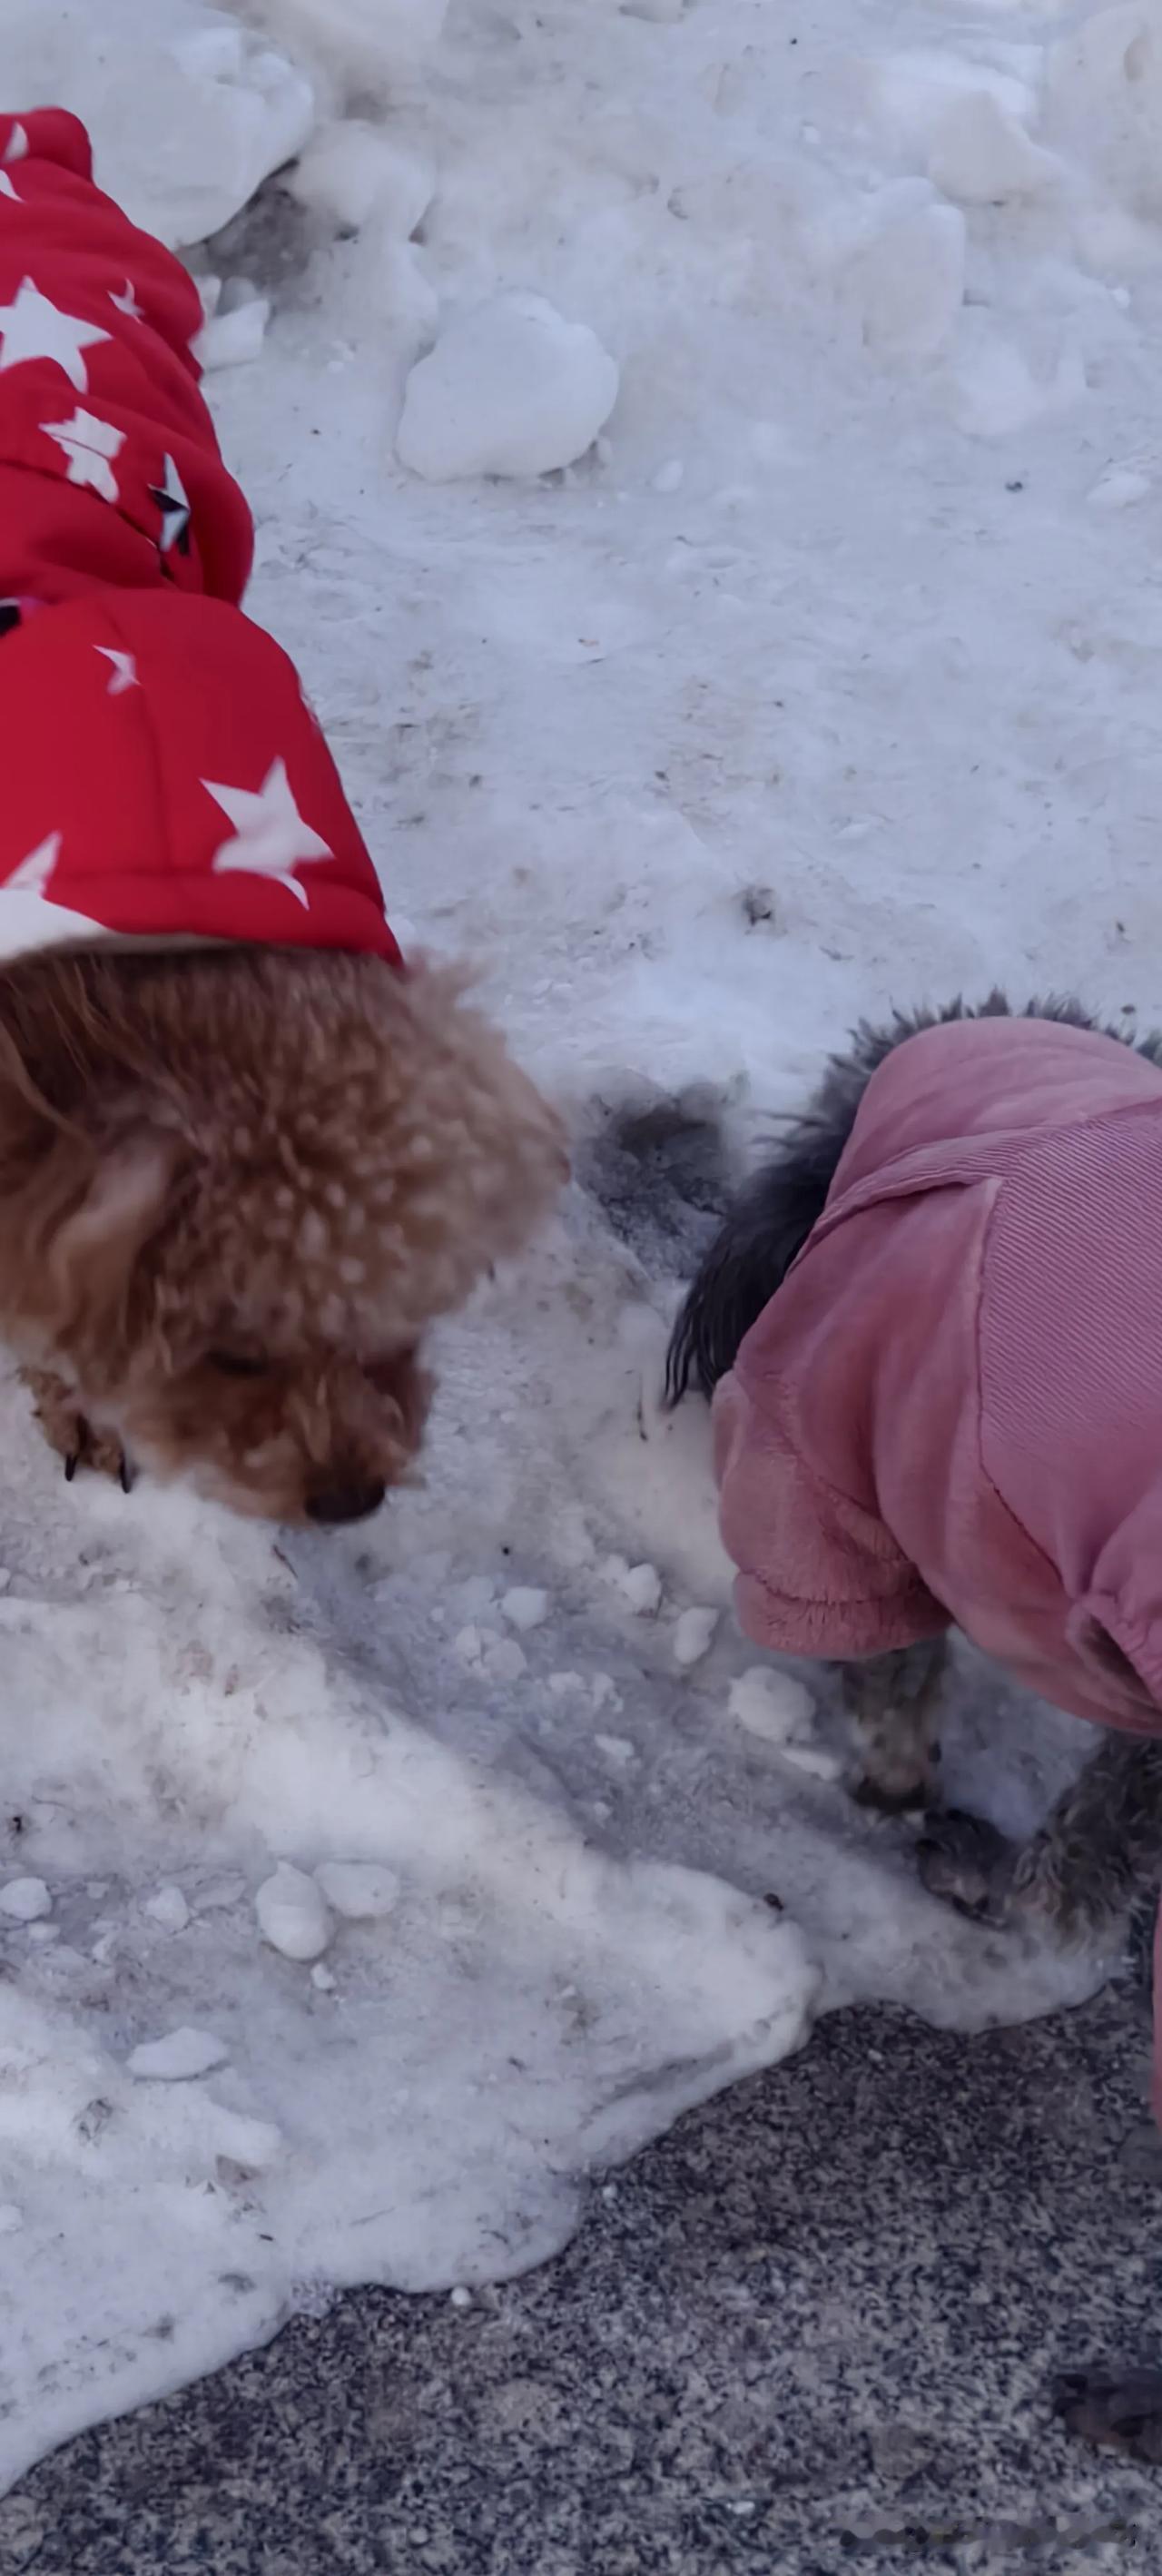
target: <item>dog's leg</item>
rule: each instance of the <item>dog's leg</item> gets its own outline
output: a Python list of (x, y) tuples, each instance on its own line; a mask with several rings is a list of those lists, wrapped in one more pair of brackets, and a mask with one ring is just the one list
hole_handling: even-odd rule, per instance
[(1162, 1741), (1110, 1735), (1080, 1777), (1063, 1795), (1042, 1828), (1024, 1846), (1010, 1842), (992, 1826), (953, 1810), (929, 1816), (920, 1850), (920, 1875), (931, 1892), (980, 1919), (1002, 1922), (1020, 1913), (1042, 1916), (1065, 1941), (1101, 1937), (1129, 1919), (1138, 1901), (1156, 1894), (1162, 1877)]
[(102, 1473), (120, 1482), (125, 1492), (132, 1490), (133, 1472), (119, 1439), (112, 1433), (91, 1425), (77, 1404), (76, 1392), (53, 1372), (29, 1368), (22, 1371), (22, 1380), (32, 1393), (35, 1413), (48, 1444), (63, 1458), (66, 1481), (71, 1481), (79, 1468)]
[(857, 1803), (895, 1814), (931, 1804), (935, 1791), (939, 1711), (947, 1665), (947, 1641), (941, 1636), (841, 1668), (844, 1703), (855, 1722), (864, 1768), (854, 1792)]

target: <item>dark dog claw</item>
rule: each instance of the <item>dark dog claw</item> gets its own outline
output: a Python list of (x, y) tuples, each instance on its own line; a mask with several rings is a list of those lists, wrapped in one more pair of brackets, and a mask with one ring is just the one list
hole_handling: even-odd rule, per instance
[(122, 1490), (124, 1494), (128, 1495), (132, 1493), (135, 1482), (135, 1471), (126, 1457), (122, 1455), (119, 1472), (119, 1477)]
[(76, 1449), (69, 1452), (65, 1458), (64, 1465), (64, 1473), (66, 1482), (70, 1483), (74, 1480), (80, 1460), (80, 1450)]

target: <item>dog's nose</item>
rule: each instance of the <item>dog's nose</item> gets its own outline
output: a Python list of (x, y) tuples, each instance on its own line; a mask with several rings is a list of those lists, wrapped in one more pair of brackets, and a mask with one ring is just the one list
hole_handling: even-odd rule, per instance
[(357, 1521), (373, 1514), (383, 1502), (387, 1488), (383, 1480), (365, 1483), (330, 1486), (313, 1493), (307, 1500), (306, 1508), (309, 1519), (322, 1524), (335, 1525)]

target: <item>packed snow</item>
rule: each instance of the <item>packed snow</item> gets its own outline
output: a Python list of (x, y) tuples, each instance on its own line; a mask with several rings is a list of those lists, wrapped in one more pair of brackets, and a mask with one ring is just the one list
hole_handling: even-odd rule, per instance
[(400, 461), (433, 482), (483, 475), (528, 478), (571, 465), (593, 444), (613, 409), (619, 386), (619, 368), (585, 323), (566, 322), (542, 297), (509, 291), (450, 324), (409, 374), (397, 439)]
[[(1090, 1992), (1104, 1964), (958, 1921), (919, 1890), (910, 1832), (850, 1803), (847, 1743), (828, 1676), (761, 1670), (731, 1621), (702, 1409), (660, 1405), (666, 1325), (706, 1221), (680, 1155), (718, 1117), (733, 1155), (802, 1092), (854, 1018), (966, 986), (1075, 987), (1131, 1030), (1160, 1013), (1156, 346), (1162, 307), (1162, 49), (1147, 0), (1061, 14), (837, 0), (825, 19), (739, 0), (548, 0), (534, 12), (428, 0), (264, 0), (245, 24), (183, 0), (0, 0), (11, 97), (58, 96), (91, 119), (103, 182), (189, 256), (206, 300), (211, 398), (260, 529), (252, 607), (298, 658), (381, 866), (397, 930), (475, 963), (484, 999), (576, 1122), (583, 1176), (539, 1246), (443, 1332), (426, 1482), (360, 1530), (326, 1539), (233, 1524), (181, 1494), (65, 1483), (9, 1389), (0, 1584), (7, 1711), (0, 1867), (0, 2465), (7, 2476), (81, 2424), (170, 2389), (354, 2281), (470, 2293), (551, 2253), (577, 2224), (593, 2168), (622, 2159), (690, 2103), (805, 2042), (817, 2011), (876, 1996), (968, 2029)], [(1026, 1706), (966, 1654), (944, 1765), (950, 1794), (1024, 1830), (1077, 1765), (1080, 1730)]]

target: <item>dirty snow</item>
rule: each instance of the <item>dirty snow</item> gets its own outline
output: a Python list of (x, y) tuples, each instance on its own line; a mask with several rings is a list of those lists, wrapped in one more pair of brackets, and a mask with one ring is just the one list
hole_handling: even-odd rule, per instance
[[(231, 1525), (182, 1495), (65, 1484), (9, 1390), (0, 1549), (6, 1711), (0, 1883), (45, 1890), (0, 1912), (0, 2466), (8, 2475), (82, 2423), (180, 2384), (347, 2282), (463, 2290), (546, 2256), (574, 2227), (591, 2166), (624, 2157), (688, 2103), (801, 2043), (814, 2009), (879, 1995), (966, 2029), (1089, 1991), (1099, 1971), (942, 1915), (916, 1886), (909, 1832), (847, 1802), (843, 1729), (825, 1676), (806, 1676), (811, 1715), (774, 1743), (741, 1722), (731, 1693), (756, 1667), (730, 1620), (702, 1412), (660, 1409), (660, 1365), (679, 1272), (706, 1233), (697, 1143), (722, 1116), (735, 1155), (764, 1115), (790, 1107), (854, 1017), (966, 985), (1072, 986), (1134, 1028), (1159, 1012), (1157, 343), (1162, 299), (1162, 48), (1146, 3), (1064, 15), (837, 1), (825, 18), (733, 0), (549, 0), (534, 13), (428, 0), (269, 0), (244, 31), (189, 0), (132, 0), (0, 0), (8, 81), (91, 116), (104, 180), (175, 241), (236, 221), (196, 259), (213, 321), (270, 302), (210, 383), (225, 443), (259, 516), (253, 607), (300, 659), (407, 935), (468, 955), (525, 1057), (592, 1138), (595, 1101), (625, 1117), (597, 1198), (578, 1188), (536, 1251), (443, 1334), (427, 1482), (363, 1530), (325, 1540)], [(395, 456), (408, 376), (467, 317), (516, 294), (594, 335), (621, 387), (593, 445), (548, 480), (424, 481)], [(1025, 1828), (1076, 1764), (1079, 1729), (1026, 1707), (967, 1656), (945, 1768), (951, 1794)], [(301, 170), (238, 219), (255, 181), (306, 140)], [(133, 2072), (161, 2042), (182, 2079)]]

